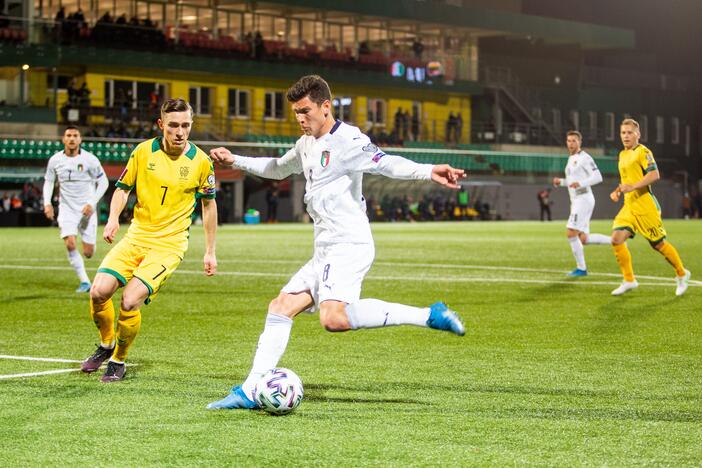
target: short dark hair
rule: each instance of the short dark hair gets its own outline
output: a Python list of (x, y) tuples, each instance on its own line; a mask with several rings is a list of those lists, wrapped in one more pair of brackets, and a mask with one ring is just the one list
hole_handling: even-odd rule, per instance
[(161, 115), (168, 113), (189, 111), (192, 117), (193, 113), (193, 110), (189, 103), (185, 100), (181, 98), (169, 98), (162, 103), (161, 110)]
[(286, 94), (287, 100), (292, 103), (296, 102), (308, 96), (309, 96), (310, 100), (321, 106), (326, 100), (331, 101), (331, 92), (328, 83), (318, 75), (308, 75), (302, 77), (293, 85), (289, 88)]
[(70, 126), (66, 126), (64, 130), (64, 134), (69, 130), (75, 130), (79, 132), (80, 134), (80, 131), (78, 127), (74, 125), (68, 125)]
[(582, 143), (582, 135), (579, 131), (575, 130), (571, 130), (567, 132), (567, 136), (576, 136)]

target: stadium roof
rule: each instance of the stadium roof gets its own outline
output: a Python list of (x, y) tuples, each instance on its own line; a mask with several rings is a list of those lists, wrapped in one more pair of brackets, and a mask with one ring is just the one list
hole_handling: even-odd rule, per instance
[[(283, 13), (290, 16), (311, 19), (321, 18), (356, 24), (360, 26), (375, 26), (393, 28), (410, 28), (419, 32), (433, 32), (446, 31), (447, 26), (463, 32), (470, 32), (478, 36), (509, 36), (539, 38), (547, 42), (577, 44), (586, 49), (609, 48), (633, 48), (635, 36), (633, 30), (597, 25), (593, 24), (477, 7), (461, 7), (414, 0), (398, 0), (388, 1), (366, 0), (288, 0), (284, 2), (266, 1), (252, 3), (255, 12), (276, 15)], [(245, 0), (218, 0), (218, 7), (239, 9), (243, 11), (251, 11), (252, 2)]]

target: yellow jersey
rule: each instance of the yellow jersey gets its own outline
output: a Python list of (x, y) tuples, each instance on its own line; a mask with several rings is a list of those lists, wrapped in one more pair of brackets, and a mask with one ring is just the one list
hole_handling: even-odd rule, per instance
[(125, 237), (134, 244), (148, 247), (177, 252), (182, 257), (187, 249), (189, 230), (192, 215), (197, 201), (201, 198), (215, 199), (215, 180), (213, 163), (203, 151), (190, 142), (184, 154), (176, 157), (170, 156), (163, 151), (160, 137), (140, 143), (133, 151), (125, 168), (116, 184), (118, 188), (128, 191), (135, 189), (137, 201), (132, 222)]
[[(648, 148), (640, 144), (634, 148), (629, 150), (625, 149), (619, 153), (618, 167), (620, 175), (621, 183), (631, 185), (640, 181), (647, 173), (658, 169), (652, 153)], [(630, 207), (635, 214), (650, 211), (660, 211), (659, 204), (653, 195), (649, 185), (624, 194), (624, 203)]]

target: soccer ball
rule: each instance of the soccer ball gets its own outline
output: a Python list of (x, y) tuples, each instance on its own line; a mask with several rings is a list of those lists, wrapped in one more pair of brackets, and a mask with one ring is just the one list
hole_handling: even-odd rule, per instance
[(283, 415), (291, 412), (300, 405), (303, 397), (303, 390), (302, 381), (296, 373), (286, 368), (275, 368), (270, 370), (260, 379), (256, 385), (254, 393), (255, 399), (259, 406), (270, 414), (277, 415)]

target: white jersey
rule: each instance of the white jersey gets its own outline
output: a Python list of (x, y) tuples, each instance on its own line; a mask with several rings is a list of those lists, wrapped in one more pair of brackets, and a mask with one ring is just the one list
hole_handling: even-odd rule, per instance
[(234, 166), (265, 178), (282, 179), (292, 174), (304, 173), (306, 180), (306, 191), (304, 200), (309, 214), (314, 223), (315, 245), (342, 243), (373, 243), (372, 237), (364, 199), (362, 195), (362, 177), (364, 172), (378, 174), (399, 179), (430, 180), (433, 164), (418, 164), (398, 156), (387, 155), (375, 145), (357, 128), (337, 120), (330, 132), (318, 138), (311, 136), (302, 136), (291, 150), (280, 158), (260, 158), (236, 156)]
[[(594, 197), (590, 187), (602, 182), (602, 176), (596, 164), (591, 156), (583, 150), (577, 153), (569, 156), (565, 171), (565, 179), (560, 179), (560, 186), (568, 187), (569, 194), (571, 202), (581, 197), (591, 198), (594, 203)], [(573, 188), (569, 187), (573, 182), (579, 182), (580, 188)]]
[(94, 209), (107, 188), (108, 182), (99, 160), (92, 154), (81, 149), (78, 155), (72, 157), (68, 156), (62, 151), (55, 154), (50, 158), (46, 171), (43, 192), (44, 205), (50, 205), (56, 179), (59, 183), (59, 210), (80, 212), (86, 204), (91, 204)]

